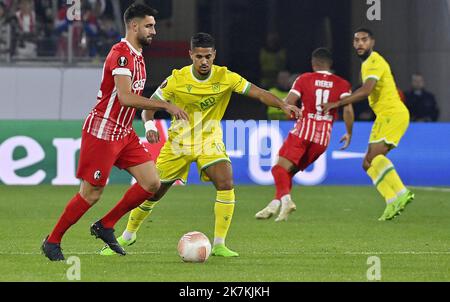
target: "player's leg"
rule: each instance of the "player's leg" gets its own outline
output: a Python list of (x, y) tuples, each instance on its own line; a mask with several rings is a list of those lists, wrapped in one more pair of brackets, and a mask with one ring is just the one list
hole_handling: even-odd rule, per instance
[(126, 228), (122, 234), (118, 239), (119, 244), (123, 246), (127, 246), (131, 245), (135, 243), (137, 238), (136, 234), (144, 221), (149, 217), (158, 202), (167, 192), (172, 186), (173, 182), (169, 182), (167, 183), (161, 183), (161, 184), (158, 190), (153, 196), (143, 203), (131, 211), (129, 216), (128, 221)]
[(91, 226), (91, 234), (101, 239), (114, 251), (125, 256), (126, 253), (117, 241), (114, 235), (114, 226), (119, 219), (128, 212), (138, 206), (153, 195), (158, 190), (160, 183), (158, 175), (156, 171), (155, 165), (149, 152), (141, 143), (139, 138), (134, 131), (120, 141), (120, 151), (114, 163), (118, 168), (127, 170), (130, 174), (134, 176), (137, 182), (129, 188), (122, 198), (106, 215)]
[(296, 210), (296, 206), (292, 199), (290, 194), (292, 187), (292, 179), (295, 174), (299, 171), (296, 165), (290, 160), (281, 156), (280, 156), (277, 164), (272, 169), (272, 173), (274, 177), (276, 189), (276, 199), (280, 200), (280, 211), (277, 218), (276, 217), (275, 222), (286, 221), (290, 213)]
[(62, 238), (69, 228), (77, 222), (89, 209), (93, 205), (99, 200), (104, 188), (103, 186), (94, 186), (83, 180), (82, 180), (79, 192), (69, 201), (64, 210), (57, 223), (50, 234), (44, 241), (41, 248), (45, 255), (52, 261), (59, 260), (65, 260), (60, 247)]
[(225, 242), (232, 219), (235, 205), (235, 198), (231, 164), (228, 160), (224, 159), (208, 166), (201, 170), (213, 183), (217, 191), (214, 209), (215, 215), (215, 219), (214, 240), (213, 244), (212, 255), (216, 256), (233, 257), (237, 256), (239, 254), (229, 249), (225, 246)]
[(379, 220), (389, 220), (396, 216), (414, 197), (414, 196), (404, 185), (393, 164), (386, 156), (390, 150), (397, 146), (401, 138), (407, 129), (410, 117), (406, 114), (401, 114), (391, 117), (378, 117), (371, 134), (369, 148), (364, 161), (363, 166), (372, 180), (376, 188), (385, 199), (387, 205), (384, 213)]
[(283, 199), (285, 206), (285, 213), (287, 209), (289, 213), (295, 210), (295, 205), (291, 199), (290, 194), (292, 187), (292, 178), (298, 171), (297, 167), (293, 162), (286, 158), (280, 156), (276, 164), (271, 171), (274, 178), (275, 185), (276, 191), (274, 199), (263, 209), (257, 213), (256, 212), (255, 218), (260, 219), (267, 219), (271, 217), (276, 214), (280, 210)]
[[(135, 243), (137, 238), (137, 232), (145, 220), (149, 216), (160, 199), (164, 196), (171, 186), (176, 180), (180, 180), (186, 182), (189, 169), (191, 163), (186, 156), (174, 153), (169, 141), (166, 143), (161, 150), (157, 160), (156, 168), (159, 174), (161, 184), (157, 192), (147, 200), (131, 211), (129, 216), (127, 225), (121, 236), (117, 238), (118, 243), (123, 247), (131, 245)], [(100, 254), (106, 256), (115, 254), (109, 247), (105, 246), (101, 251)]]
[[(326, 146), (310, 142), (305, 141), (301, 141), (301, 144), (299, 144), (297, 149), (297, 153), (302, 155), (298, 158), (291, 155), (292, 160), (296, 160), (296, 164), (290, 169), (294, 169), (289, 171), (292, 176), (299, 171), (303, 171), (316, 161), (326, 150)], [(280, 212), (278, 216), (275, 221), (277, 222), (282, 221), (286, 221), (290, 213), (296, 210), (296, 205), (292, 200), (290, 195), (286, 195), (288, 196), (281, 197), (281, 207)]]
[[(45, 255), (52, 260), (63, 260), (64, 258), (61, 253), (60, 244), (63, 236), (70, 227), (74, 224), (87, 212), (89, 208), (99, 200), (118, 151), (115, 144), (101, 140), (87, 133), (83, 132), (80, 152), (80, 156), (77, 173), (77, 177), (82, 180), (79, 192), (69, 201), (58, 221), (51, 233), (44, 241), (41, 247)], [(101, 160), (98, 158), (101, 153)]]
[[(174, 182), (169, 183), (161, 183), (160, 187), (156, 193), (146, 201), (137, 207), (132, 210), (129, 215), (127, 225), (121, 236), (117, 237), (117, 242), (123, 247), (130, 246), (137, 242), (137, 233), (144, 221), (149, 217), (152, 212), (154, 207), (158, 202), (166, 193), (170, 188)], [(107, 245), (105, 245), (100, 252), (101, 255), (105, 256), (109, 256), (117, 254)]]
[(134, 185), (131, 186), (120, 201), (101, 219), (92, 225), (91, 230), (92, 234), (101, 239), (108, 245), (110, 249), (120, 254), (125, 255), (125, 252), (114, 236), (114, 226), (121, 217), (144, 202), (147, 199), (151, 198), (160, 186), (160, 181), (153, 161), (148, 161), (138, 165), (129, 167), (126, 169), (130, 174), (134, 176), (137, 181)]
[(308, 145), (308, 143), (302, 140), (297, 136), (290, 133), (279, 150), (279, 159), (276, 165), (271, 170), (274, 179), (276, 190), (275, 198), (270, 202), (265, 211), (264, 209), (256, 214), (255, 217), (260, 219), (269, 218), (279, 210), (277, 209), (281, 209), (276, 221), (286, 220), (288, 215), (296, 209), (296, 207), (290, 196), (290, 192), (292, 188), (292, 178), (298, 171), (298, 164), (305, 153)]
[(393, 219), (398, 214), (395, 208), (394, 202), (396, 199), (396, 193), (387, 181), (385, 180), (386, 174), (390, 172), (392, 168), (384, 159), (387, 159), (386, 156), (391, 147), (383, 142), (369, 144), (368, 150), (364, 159), (363, 166), (373, 183), (375, 187), (384, 199), (386, 203), (386, 207), (382, 215), (379, 219), (381, 221)]

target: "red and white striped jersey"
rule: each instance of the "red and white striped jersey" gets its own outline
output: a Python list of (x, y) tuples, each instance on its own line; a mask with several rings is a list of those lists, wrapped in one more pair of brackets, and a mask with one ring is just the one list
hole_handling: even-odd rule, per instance
[(100, 139), (114, 141), (122, 139), (132, 131), (132, 122), (137, 109), (121, 105), (118, 99), (117, 92), (114, 81), (114, 75), (123, 75), (131, 77), (132, 87), (132, 92), (139, 95), (142, 95), (146, 79), (146, 73), (144, 60), (142, 54), (134, 48), (126, 39), (122, 39), (121, 41), (113, 46), (104, 63), (101, 86), (97, 96), (97, 104), (87, 117), (83, 126), (83, 130), (95, 136)]
[(290, 92), (296, 94), (301, 98), (302, 106), (302, 118), (298, 119), (291, 133), (305, 140), (321, 145), (328, 146), (330, 140), (332, 125), (338, 114), (337, 108), (332, 110), (326, 114), (323, 111), (321, 105), (326, 103), (339, 101), (342, 98), (351, 94), (351, 86), (349, 82), (340, 77), (327, 72), (304, 73), (296, 79)]

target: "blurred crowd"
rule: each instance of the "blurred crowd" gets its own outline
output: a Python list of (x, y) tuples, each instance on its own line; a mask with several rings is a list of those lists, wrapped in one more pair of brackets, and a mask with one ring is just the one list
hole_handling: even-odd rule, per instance
[[(105, 56), (113, 44), (120, 40), (121, 35), (114, 21), (112, 8), (110, 8), (110, 1), (102, 0), (92, 0), (82, 1), (81, 13), (70, 21), (67, 15), (67, 1), (63, 0), (0, 0), (0, 60), (4, 60), (10, 57), (21, 59), (32, 59), (38, 57), (52, 57), (65, 58), (68, 54), (68, 47), (72, 44), (73, 56), (78, 57), (86, 57)], [(71, 34), (68, 33), (71, 24)]]
[[(67, 0), (0, 0), (0, 62), (8, 62), (12, 59), (43, 59), (48, 58), (66, 60), (70, 52), (74, 58), (85, 58), (92, 59), (105, 57), (113, 44), (117, 43), (121, 37), (121, 18), (114, 18), (114, 9), (112, 1), (102, 0), (83, 0), (77, 16), (68, 12)], [(259, 53), (259, 85), (275, 94), (282, 99), (286, 97), (292, 85), (299, 74), (289, 71), (287, 52), (281, 42), (280, 36), (276, 33), (269, 33)], [(411, 78), (411, 86), (404, 92), (399, 88), (399, 95), (410, 111), (412, 121), (433, 122), (438, 120), (439, 116), (438, 104), (433, 94), (426, 89), (424, 77), (420, 74), (413, 74)], [(375, 117), (367, 102), (359, 102), (354, 107), (356, 120), (365, 121), (373, 121)], [(266, 119), (287, 119), (283, 112), (274, 108), (267, 108)], [(123, 1), (122, 6), (126, 7), (127, 1)]]

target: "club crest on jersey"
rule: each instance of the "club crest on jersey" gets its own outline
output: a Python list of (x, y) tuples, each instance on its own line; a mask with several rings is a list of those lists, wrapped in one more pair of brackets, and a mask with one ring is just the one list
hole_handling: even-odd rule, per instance
[(218, 83), (213, 83), (212, 86), (212, 91), (215, 92), (220, 92), (220, 82), (216, 82)]
[(128, 61), (126, 57), (124, 56), (120, 56), (122, 57), (119, 57), (118, 61), (118, 65), (122, 67), (126, 66), (128, 63)]
[(94, 172), (94, 178), (95, 180), (99, 180), (101, 177), (101, 172), (98, 170)]
[(132, 86), (132, 89), (135, 90), (143, 90), (145, 85), (145, 81), (147, 80), (144, 79), (140, 79), (142, 80), (135, 81)]

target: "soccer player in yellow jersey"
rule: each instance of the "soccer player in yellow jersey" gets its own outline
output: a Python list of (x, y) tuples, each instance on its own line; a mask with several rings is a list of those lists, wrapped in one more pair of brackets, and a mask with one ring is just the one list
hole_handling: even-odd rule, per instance
[[(300, 109), (285, 103), (272, 94), (249, 82), (238, 74), (230, 71), (225, 67), (213, 65), (216, 54), (214, 38), (207, 33), (197, 33), (191, 39), (191, 45), (190, 54), (193, 64), (178, 70), (173, 70), (172, 75), (165, 80), (156, 91), (151, 98), (170, 102), (182, 108), (189, 116), (189, 121), (184, 123), (173, 120), (169, 132), (169, 136), (160, 153), (156, 165), (161, 181), (161, 187), (152, 198), (131, 212), (126, 229), (118, 239), (119, 245), (126, 246), (133, 244), (136, 240), (136, 233), (145, 218), (149, 216), (156, 203), (164, 196), (174, 182), (178, 180), (186, 182), (191, 163), (195, 161), (203, 181), (212, 181), (217, 191), (214, 208), (215, 216), (215, 223), (213, 249), (211, 254), (216, 256), (231, 257), (239, 255), (225, 246), (225, 241), (234, 211), (235, 199), (233, 184), (231, 161), (226, 153), (220, 122), (225, 112), (233, 92), (240, 93), (259, 100), (267, 105), (280, 108), (288, 115), (300, 116)], [(153, 123), (154, 111), (145, 110), (143, 114), (146, 130), (146, 137), (151, 144), (159, 141), (159, 136)], [(110, 255), (114, 253), (106, 246), (101, 252), (102, 255)]]
[(370, 137), (368, 150), (364, 159), (363, 167), (377, 189), (384, 198), (387, 204), (384, 212), (379, 219), (381, 221), (390, 220), (399, 214), (414, 198), (414, 194), (406, 188), (396, 171), (394, 165), (386, 156), (393, 148), (397, 147), (409, 124), (409, 111), (401, 100), (388, 62), (378, 53), (374, 51), (375, 40), (372, 31), (362, 28), (355, 31), (353, 45), (358, 55), (363, 61), (361, 71), (363, 85), (350, 96), (336, 103), (323, 104), (324, 110), (328, 110), (363, 100), (368, 97), (370, 106), (373, 110), (376, 116)]

